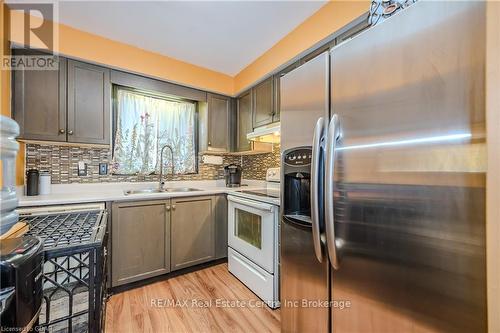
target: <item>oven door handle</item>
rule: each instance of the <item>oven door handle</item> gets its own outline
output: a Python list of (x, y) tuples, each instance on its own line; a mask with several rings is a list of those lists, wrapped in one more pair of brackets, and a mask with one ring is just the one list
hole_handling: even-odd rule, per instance
[(240, 204), (253, 208), (260, 209), (258, 210), (273, 212), (276, 206), (268, 204), (260, 203), (256, 201), (243, 199), (244, 198), (238, 198), (234, 196), (228, 196), (228, 201), (230, 201), (235, 203)]

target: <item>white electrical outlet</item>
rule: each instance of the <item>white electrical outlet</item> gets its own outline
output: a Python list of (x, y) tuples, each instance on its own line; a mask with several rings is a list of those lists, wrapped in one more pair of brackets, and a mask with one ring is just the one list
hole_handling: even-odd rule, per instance
[(78, 176), (87, 176), (87, 163), (84, 161), (79, 161), (78, 164)]
[(221, 165), (223, 164), (223, 160), (222, 156), (208, 155), (204, 155), (202, 158), (202, 162), (205, 164)]

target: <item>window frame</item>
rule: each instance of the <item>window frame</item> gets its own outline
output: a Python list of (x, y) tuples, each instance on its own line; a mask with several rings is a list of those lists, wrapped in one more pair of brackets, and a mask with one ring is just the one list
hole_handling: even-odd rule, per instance
[[(198, 101), (188, 99), (176, 96), (173, 96), (145, 90), (114, 84), (112, 86), (112, 111), (111, 148), (110, 146), (111, 154), (111, 158), (110, 163), (113, 163), (114, 155), (115, 141), (117, 128), (118, 108), (117, 94), (118, 90), (127, 90), (134, 93), (148, 97), (171, 101), (191, 103), (195, 105), (194, 124), (194, 131), (195, 163), (195, 171), (189, 173), (173, 174), (182, 176), (187, 175), (198, 175), (199, 173), (199, 120), (199, 105)], [(131, 174), (111, 173), (111, 175), (118, 176), (136, 176), (141, 175), (139, 172)], [(156, 171), (145, 175), (160, 175)]]

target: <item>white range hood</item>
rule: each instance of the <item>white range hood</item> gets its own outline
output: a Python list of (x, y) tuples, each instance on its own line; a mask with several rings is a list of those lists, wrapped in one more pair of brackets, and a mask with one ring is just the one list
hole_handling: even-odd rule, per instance
[(247, 139), (258, 142), (273, 143), (280, 143), (280, 123), (279, 122), (260, 127), (255, 128), (253, 132), (247, 134)]

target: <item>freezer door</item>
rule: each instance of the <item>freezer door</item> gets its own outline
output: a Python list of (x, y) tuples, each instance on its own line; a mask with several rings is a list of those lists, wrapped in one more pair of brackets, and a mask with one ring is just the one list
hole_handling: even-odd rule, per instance
[(339, 265), (332, 275), (332, 327), (334, 333), (355, 332), (486, 332), (485, 201), (486, 144), (485, 139), (485, 1), (421, 1), (331, 51), (331, 114), (337, 114), (341, 133), (337, 148), (334, 175), (332, 191), (326, 194), (325, 204), (333, 207), (334, 224), (336, 253)]
[(327, 259), (320, 264), (315, 255), (312, 231), (311, 226), (306, 226), (289, 221), (281, 220), (281, 269), (280, 276), (281, 298), (281, 332), (286, 333), (311, 332), (318, 333), (327, 333), (329, 329), (329, 309), (328, 305), (329, 297), (329, 265)]
[(282, 152), (290, 148), (302, 146), (309, 146), (312, 144), (314, 131), (317, 121), (321, 117), (328, 116), (329, 102), (329, 53), (325, 52), (283, 76), (280, 80), (280, 102), (281, 142), (281, 150)]

